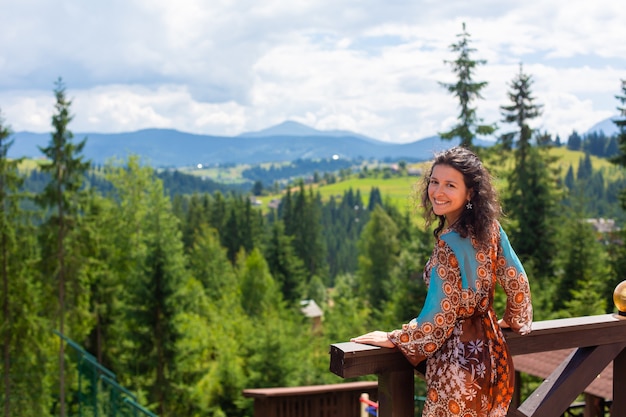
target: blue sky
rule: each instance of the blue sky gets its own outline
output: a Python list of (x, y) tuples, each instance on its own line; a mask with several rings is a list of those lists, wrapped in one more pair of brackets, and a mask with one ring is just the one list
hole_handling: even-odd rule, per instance
[[(388, 142), (411, 142), (448, 129), (458, 117), (457, 103), (438, 82), (453, 82), (454, 76), (445, 61), (456, 58), (449, 48), (465, 21), (477, 58), (488, 60), (475, 73), (476, 81), (488, 81), (483, 100), (477, 101), (478, 116), (488, 123), (500, 122), (499, 106), (508, 104), (506, 94), (521, 64), (534, 81), (533, 93), (545, 114), (533, 126), (565, 138), (575, 129), (582, 133), (601, 120), (616, 115), (622, 79), (626, 79), (626, 7), (615, 1), (550, 0), (525, 2), (410, 0), (177, 0), (113, 0), (98, 2), (79, 0), (0, 0), (0, 109), (6, 123), (15, 131), (50, 132), (54, 81), (61, 75), (73, 102), (74, 119), (69, 127), (75, 132), (122, 132), (154, 127), (172, 128), (187, 132), (217, 135), (235, 135), (292, 120), (323, 130), (349, 130)], [(499, 123), (502, 132), (509, 128)]]

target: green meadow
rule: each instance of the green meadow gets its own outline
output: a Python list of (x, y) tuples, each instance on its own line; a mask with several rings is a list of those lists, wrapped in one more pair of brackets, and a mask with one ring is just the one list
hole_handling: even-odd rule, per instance
[[(378, 176), (362, 178), (358, 178), (356, 174), (350, 178), (331, 184), (314, 184), (306, 185), (307, 191), (310, 187), (320, 194), (322, 200), (327, 201), (332, 197), (340, 199), (347, 190), (360, 191), (363, 203), (367, 204), (372, 187), (377, 187), (384, 199), (392, 203), (402, 212), (411, 211), (418, 206), (419, 187), (421, 180), (421, 176), (392, 176), (386, 179), (381, 172)], [(568, 150), (564, 147), (550, 149), (551, 155), (558, 158), (553, 167), (560, 172), (560, 176), (564, 177), (571, 165), (576, 175), (580, 161), (585, 157), (584, 152)], [(614, 180), (624, 176), (624, 168), (616, 165), (604, 158), (591, 156), (593, 171), (602, 171), (604, 176), (605, 180)], [(514, 162), (510, 156), (505, 163), (497, 166), (487, 159), (485, 163), (495, 177), (497, 188), (506, 187), (506, 182), (503, 177), (504, 173), (512, 168)], [(267, 204), (274, 199), (281, 198), (284, 193), (262, 196), (257, 198), (262, 204), (263, 211), (267, 211)], [(424, 162), (419, 164), (412, 164), (410, 168), (420, 168), (424, 171), (430, 166), (430, 162)]]

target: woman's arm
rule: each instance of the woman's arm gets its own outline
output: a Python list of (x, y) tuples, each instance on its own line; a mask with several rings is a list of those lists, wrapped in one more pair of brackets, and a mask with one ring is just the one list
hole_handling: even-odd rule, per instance
[(533, 317), (530, 288), (527, 276), (521, 262), (511, 246), (507, 236), (500, 226), (500, 243), (498, 252), (496, 273), (498, 281), (506, 293), (507, 299), (506, 309), (502, 321), (501, 327), (509, 327), (514, 331), (520, 334), (525, 334), (530, 333)]

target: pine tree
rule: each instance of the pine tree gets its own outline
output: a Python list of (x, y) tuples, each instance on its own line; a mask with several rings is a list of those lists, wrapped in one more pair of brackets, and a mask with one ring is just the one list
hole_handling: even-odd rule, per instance
[(448, 131), (440, 134), (441, 138), (450, 140), (459, 137), (460, 145), (469, 148), (474, 148), (473, 140), (477, 135), (491, 135), (496, 129), (495, 125), (479, 124), (483, 121), (477, 117), (476, 107), (472, 107), (472, 103), (478, 99), (482, 99), (481, 91), (487, 86), (488, 82), (477, 82), (473, 80), (474, 72), (477, 66), (485, 64), (487, 60), (477, 60), (470, 57), (476, 50), (470, 46), (470, 35), (466, 30), (465, 23), (463, 23), (462, 33), (458, 34), (459, 41), (450, 46), (451, 51), (459, 54), (455, 61), (444, 61), (452, 66), (452, 70), (457, 76), (457, 81), (453, 83), (439, 83), (458, 99), (460, 110), (458, 118), (458, 124)]
[[(325, 243), (322, 237), (321, 218), (321, 208), (322, 204), (320, 194), (314, 195), (312, 188), (307, 192), (302, 181), (299, 186), (299, 191), (291, 198), (289, 193), (285, 196), (284, 200), (283, 220), (285, 224), (285, 233), (293, 238), (293, 244), (296, 255), (303, 261), (309, 279), (314, 275), (327, 276), (326, 252)], [(292, 205), (288, 212), (289, 205)]]
[(508, 175), (508, 188), (503, 199), (504, 208), (509, 218), (513, 219), (509, 235), (518, 255), (528, 269), (528, 273), (537, 273), (544, 277), (551, 277), (553, 269), (552, 260), (556, 245), (554, 228), (557, 221), (557, 216), (555, 202), (560, 199), (556, 187), (555, 174), (551, 167), (552, 159), (543, 148), (529, 147), (523, 166), (516, 157), (515, 167)]
[(235, 282), (233, 267), (228, 258), (226, 249), (221, 246), (217, 231), (206, 224), (199, 225), (199, 227), (192, 245), (190, 249), (188, 258), (189, 269), (192, 276), (201, 283), (207, 296), (211, 299), (220, 299), (229, 286), (233, 286)]
[(186, 248), (188, 248), (192, 245), (201, 226), (209, 224), (210, 207), (209, 198), (207, 194), (202, 195), (194, 194), (187, 199), (187, 204), (188, 206), (184, 215), (184, 221), (182, 221), (183, 239)]
[(389, 284), (390, 297), (383, 310), (384, 328), (393, 328), (400, 323), (405, 323), (418, 316), (424, 303), (427, 291), (423, 276), (424, 267), (432, 250), (430, 230), (414, 230), (410, 239), (403, 243), (396, 263), (392, 268)]
[(0, 343), (2, 347), (0, 402), (3, 406), (3, 416), (17, 415), (28, 417), (40, 416), (48, 411), (52, 398), (52, 386), (49, 374), (45, 371), (52, 372), (48, 355), (54, 355), (54, 347), (46, 341), (50, 339), (49, 323), (42, 313), (43, 302), (41, 288), (38, 282), (39, 276), (35, 268), (38, 258), (38, 254), (34, 228), (28, 219), (28, 213), (21, 208), (28, 198), (20, 189), (24, 182), (24, 175), (18, 170), (21, 159), (9, 160), (7, 156), (12, 143), (10, 128), (4, 124), (4, 119), (0, 113), (0, 306)]
[(577, 172), (576, 179), (580, 181), (588, 180), (592, 177), (593, 171), (591, 159), (589, 153), (585, 153), (585, 157), (580, 159)]
[(508, 97), (513, 104), (505, 105), (500, 107), (503, 118), (501, 122), (516, 125), (517, 129), (501, 135), (499, 140), (505, 150), (511, 150), (515, 144), (518, 151), (519, 159), (523, 161), (531, 140), (533, 129), (530, 128), (529, 121), (540, 116), (542, 106), (534, 103), (535, 99), (532, 95), (531, 88), (533, 82), (531, 76), (524, 73), (522, 64), (520, 63), (519, 72), (510, 85), (511, 89), (508, 93)]
[(162, 416), (171, 415), (175, 392), (174, 388), (180, 382), (175, 380), (178, 339), (182, 336), (179, 323), (182, 307), (192, 303), (182, 295), (190, 295), (183, 290), (188, 284), (189, 274), (185, 264), (184, 250), (178, 219), (173, 213), (169, 196), (165, 194), (162, 182), (156, 176), (153, 169), (141, 165), (138, 157), (130, 157), (125, 166), (110, 166), (106, 177), (113, 183), (115, 192), (111, 197), (116, 206), (111, 210), (118, 220), (115, 227), (116, 249), (115, 263), (125, 282), (123, 298), (123, 319), (114, 332), (117, 339), (111, 342), (115, 349), (115, 369), (122, 369), (126, 372), (120, 375), (122, 384), (144, 394), (148, 403)]
[(575, 151), (578, 151), (582, 149), (582, 139), (579, 134), (575, 131), (573, 131), (568, 138), (567, 145), (567, 149)]
[(81, 206), (82, 215), (77, 219), (77, 227), (73, 239), (78, 246), (82, 264), (80, 272), (83, 277), (82, 281), (88, 284), (89, 304), (89, 318), (83, 318), (83, 322), (92, 324), (89, 335), (84, 343), (84, 347), (95, 356), (98, 362), (108, 367), (112, 367), (114, 362), (112, 357), (114, 353), (107, 348), (114, 341), (115, 323), (122, 320), (121, 313), (123, 297), (125, 275), (117, 270), (116, 224), (119, 220), (115, 215), (115, 202), (97, 193), (93, 189), (89, 189)]
[[(180, 290), (178, 298), (180, 311), (175, 318), (179, 336), (176, 340), (174, 367), (171, 378), (175, 383), (172, 389), (175, 400), (170, 409), (170, 416), (192, 415), (242, 415), (241, 390), (246, 388), (247, 375), (251, 370), (246, 368), (247, 348), (244, 347), (252, 332), (252, 325), (242, 308), (240, 284), (234, 268), (227, 256), (226, 249), (221, 246), (217, 230), (205, 223), (199, 225), (189, 251), (188, 270), (191, 277)], [(239, 348), (233, 349), (233, 344)]]
[(398, 238), (398, 227), (381, 206), (376, 206), (368, 223), (363, 230), (359, 243), (359, 259), (358, 274), (361, 285), (360, 290), (360, 295), (369, 301), (370, 306), (378, 312), (381, 307), (390, 297), (389, 289), (386, 284), (390, 279), (392, 269), (396, 262), (400, 250)]
[[(86, 173), (91, 162), (85, 162), (81, 155), (86, 139), (78, 143), (72, 141), (73, 135), (68, 126), (72, 119), (70, 112), (71, 101), (67, 99), (64, 82), (60, 78), (56, 82), (54, 92), (56, 100), (52, 124), (54, 128), (50, 143), (46, 148), (39, 148), (51, 163), (42, 166), (41, 170), (50, 174), (50, 181), (37, 201), (42, 207), (51, 210), (50, 216), (43, 228), (43, 245), (46, 250), (44, 262), (47, 275), (54, 277), (58, 288), (58, 313), (59, 333), (66, 334), (65, 318), (68, 307), (68, 298), (79, 297), (82, 292), (77, 281), (76, 271), (67, 261), (71, 251), (68, 245), (68, 238), (76, 223), (76, 218), (79, 214), (77, 201), (80, 197), (80, 190)], [(65, 355), (64, 348), (65, 342), (61, 340), (59, 354), (59, 378), (60, 389), (59, 410), (61, 417), (66, 417), (65, 381)], [(65, 291), (70, 287), (75, 290), (70, 294)], [(50, 240), (47, 236), (54, 236), (54, 241)]]
[(335, 277), (340, 274), (353, 272), (357, 269), (358, 259), (357, 243), (362, 230), (369, 220), (369, 211), (364, 208), (363, 202), (359, 191), (355, 192), (350, 188), (342, 197), (340, 203), (333, 197), (322, 209), (322, 219), (325, 241), (327, 249), (327, 260), (329, 267), (330, 281), (329, 286), (333, 285)]
[(505, 150), (514, 147), (514, 169), (508, 173), (508, 189), (503, 202), (508, 215), (517, 222), (510, 235), (519, 256), (541, 271), (542, 276), (550, 276), (552, 259), (549, 254), (553, 254), (555, 246), (553, 228), (555, 189), (555, 179), (551, 167), (552, 159), (547, 152), (548, 146), (531, 146), (534, 130), (528, 123), (541, 114), (541, 106), (534, 103), (534, 98), (531, 90), (532, 80), (530, 76), (524, 73), (520, 64), (520, 70), (512, 82), (508, 96), (512, 103), (501, 107), (503, 122), (516, 125), (516, 130), (502, 135), (501, 141)]
[(367, 208), (370, 212), (374, 210), (374, 208), (378, 205), (383, 205), (382, 196), (378, 187), (372, 187), (370, 193)]
[(265, 258), (267, 261), (270, 272), (279, 286), (284, 299), (293, 303), (299, 302), (304, 292), (304, 288), (306, 281), (306, 273), (302, 260), (295, 255), (292, 244), (293, 238), (285, 234), (285, 230), (283, 222), (279, 220), (272, 225), (269, 240), (265, 250)]
[(610, 270), (607, 253), (602, 244), (596, 238), (596, 234), (591, 225), (584, 220), (586, 216), (583, 209), (584, 201), (579, 198), (574, 200), (574, 208), (564, 215), (561, 222), (559, 253), (557, 257), (557, 272), (558, 284), (554, 307), (560, 317), (574, 317), (584, 315), (604, 314), (606, 310), (606, 303), (607, 283), (610, 276)]
[(227, 249), (228, 257), (233, 264), (235, 263), (237, 255), (242, 247), (242, 238), (243, 228), (240, 222), (240, 216), (238, 212), (238, 208), (233, 200), (230, 201), (229, 215), (225, 225), (223, 234), (221, 235), (222, 241), (222, 245)]
[(142, 268), (143, 273), (141, 279), (131, 284), (129, 291), (130, 298), (129, 313), (127, 321), (134, 330), (135, 354), (135, 366), (139, 366), (143, 374), (147, 379), (151, 402), (156, 403), (159, 414), (164, 416), (168, 415), (173, 401), (172, 392), (175, 383), (171, 376), (171, 370), (175, 368), (176, 344), (181, 332), (177, 326), (177, 319), (180, 312), (179, 305), (185, 305), (179, 294), (186, 283), (188, 277), (186, 272), (183, 246), (177, 220), (171, 211), (171, 204), (169, 198), (164, 192), (162, 184), (159, 180), (154, 179), (150, 187), (146, 192), (146, 204), (150, 207), (144, 222), (145, 243), (147, 251)]

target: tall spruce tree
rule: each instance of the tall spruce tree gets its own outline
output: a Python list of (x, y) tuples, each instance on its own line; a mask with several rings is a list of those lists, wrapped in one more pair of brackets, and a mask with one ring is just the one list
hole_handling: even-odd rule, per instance
[(502, 134), (499, 139), (505, 149), (510, 151), (515, 144), (520, 161), (523, 162), (528, 149), (531, 145), (531, 141), (533, 129), (529, 126), (529, 122), (542, 114), (542, 105), (536, 104), (535, 99), (532, 95), (531, 87), (533, 82), (531, 76), (524, 73), (522, 63), (519, 67), (519, 72), (510, 84), (511, 89), (507, 94), (511, 104), (500, 106), (503, 123), (516, 125), (516, 129), (512, 131)]
[[(77, 273), (67, 262), (70, 251), (68, 244), (68, 238), (76, 223), (76, 218), (79, 214), (78, 201), (84, 177), (90, 166), (90, 162), (84, 161), (81, 154), (87, 139), (73, 143), (73, 134), (68, 127), (73, 117), (70, 113), (71, 101), (66, 96), (66, 88), (61, 78), (56, 81), (54, 92), (56, 100), (52, 123), (54, 129), (48, 146), (40, 149), (50, 162), (41, 166), (41, 170), (50, 175), (50, 180), (37, 200), (41, 207), (50, 210), (49, 216), (42, 229), (42, 241), (44, 249), (44, 270), (47, 276), (53, 279), (58, 289), (58, 300), (57, 317), (60, 334), (66, 334), (65, 317), (68, 307), (68, 296), (79, 297), (82, 292), (77, 279)], [(59, 360), (59, 415), (65, 417), (66, 413), (65, 382), (65, 342), (60, 339)], [(74, 291), (67, 295), (66, 290), (71, 287)]]
[(326, 276), (327, 265), (325, 256), (326, 250), (324, 241), (322, 237), (321, 218), (321, 198), (319, 194), (314, 195), (312, 189), (306, 190), (303, 182), (300, 182), (299, 189), (293, 196), (288, 192), (283, 199), (282, 219), (285, 224), (285, 233), (293, 238), (293, 244), (296, 255), (303, 261), (309, 280), (315, 275)]
[(116, 269), (117, 252), (115, 231), (118, 220), (114, 213), (115, 202), (101, 195), (90, 187), (81, 206), (82, 215), (77, 219), (77, 225), (74, 239), (78, 245), (82, 261), (81, 274), (89, 289), (89, 319), (83, 320), (93, 324), (89, 330), (89, 334), (83, 346), (93, 354), (100, 363), (108, 367), (113, 366), (112, 353), (105, 347), (113, 341), (113, 335), (116, 321), (122, 320), (121, 313), (122, 294), (125, 275)]
[(584, 201), (580, 193), (578, 198), (574, 198), (573, 206), (562, 219), (563, 225), (560, 229), (560, 243), (558, 247), (559, 254), (556, 258), (558, 265), (556, 293), (554, 299), (554, 307), (559, 318), (601, 314), (606, 313), (607, 286), (611, 274), (607, 252), (602, 243), (597, 240), (596, 233), (591, 224), (585, 221), (586, 215), (583, 208)]
[(452, 71), (457, 75), (457, 81), (453, 83), (439, 83), (458, 99), (460, 110), (457, 123), (450, 131), (440, 133), (441, 138), (450, 140), (456, 138), (460, 138), (460, 145), (469, 148), (473, 148), (476, 135), (491, 135), (496, 129), (496, 125), (482, 124), (482, 119), (478, 118), (476, 110), (472, 105), (477, 99), (482, 99), (481, 91), (489, 84), (484, 81), (480, 82), (474, 81), (473, 77), (477, 66), (485, 64), (487, 60), (473, 59), (472, 54), (477, 50), (470, 46), (470, 35), (466, 30), (465, 23), (463, 23), (462, 32), (457, 35), (458, 41), (450, 46), (451, 51), (458, 54), (454, 61), (444, 61), (452, 66)]
[(391, 296), (388, 285), (392, 270), (396, 263), (400, 250), (397, 225), (381, 206), (376, 206), (371, 214), (370, 220), (363, 230), (359, 243), (359, 257), (358, 274), (361, 285), (360, 290), (361, 296), (368, 300), (369, 304), (377, 312)]
[(277, 220), (271, 227), (270, 236), (268, 242), (265, 246), (265, 256), (271, 274), (279, 286), (285, 300), (294, 303), (300, 301), (304, 293), (304, 289), (306, 281), (306, 272), (302, 260), (296, 256), (292, 244), (293, 237), (286, 235), (283, 221)]
[(11, 381), (10, 377), (12, 369), (11, 365), (13, 332), (12, 305), (10, 286), (9, 261), (14, 248), (15, 240), (15, 231), (11, 221), (11, 214), (18, 206), (13, 196), (23, 181), (18, 175), (17, 168), (18, 161), (8, 161), (7, 156), (8, 150), (13, 142), (9, 138), (11, 134), (10, 129), (4, 125), (4, 120), (0, 112), (0, 264), (2, 279), (2, 321), (0, 327), (0, 331), (3, 349), (3, 365), (2, 369), (4, 389), (3, 393), (4, 403), (4, 415), (8, 417), (11, 413)]
[(171, 202), (163, 187), (163, 183), (149, 166), (141, 166), (138, 156), (129, 157), (126, 166), (112, 165), (108, 166), (107, 177), (114, 186), (114, 193), (111, 197), (116, 205), (111, 209), (118, 220), (115, 229), (115, 264), (124, 278), (123, 309), (123, 319), (114, 332), (117, 339), (111, 343), (115, 348), (115, 369), (125, 370), (118, 374), (122, 384), (143, 394), (152, 409), (162, 416), (174, 415), (172, 409), (176, 394), (174, 389), (180, 382), (175, 380), (176, 370), (177, 344), (181, 334), (178, 325), (181, 307), (190, 304), (182, 295), (190, 274), (186, 268), (182, 238), (177, 218), (172, 211)]
[(24, 176), (19, 167), (21, 160), (10, 160), (7, 156), (12, 143), (10, 128), (4, 124), (4, 119), (0, 113), (0, 285), (0, 341), (3, 359), (0, 363), (0, 402), (3, 406), (3, 416), (39, 417), (49, 412), (54, 401), (54, 393), (58, 393), (55, 362), (49, 360), (57, 351), (58, 347), (50, 332), (51, 323), (48, 317), (39, 274), (37, 267), (39, 255), (35, 226), (30, 222), (35, 214), (23, 207), (31, 206), (30, 196), (20, 190), (24, 183)]
[(554, 254), (554, 208), (556, 179), (550, 166), (553, 161), (547, 152), (548, 146), (531, 146), (534, 130), (528, 123), (541, 114), (541, 106), (535, 103), (531, 88), (532, 82), (531, 77), (523, 73), (522, 66), (511, 84), (511, 91), (507, 94), (512, 103), (501, 107), (503, 122), (516, 125), (516, 130), (505, 134), (501, 139), (504, 147), (508, 149), (514, 146), (514, 167), (508, 174), (508, 186), (504, 200), (505, 209), (516, 225), (510, 233), (516, 251), (521, 259), (531, 263), (542, 276), (551, 275), (552, 269), (552, 258), (550, 254)]

